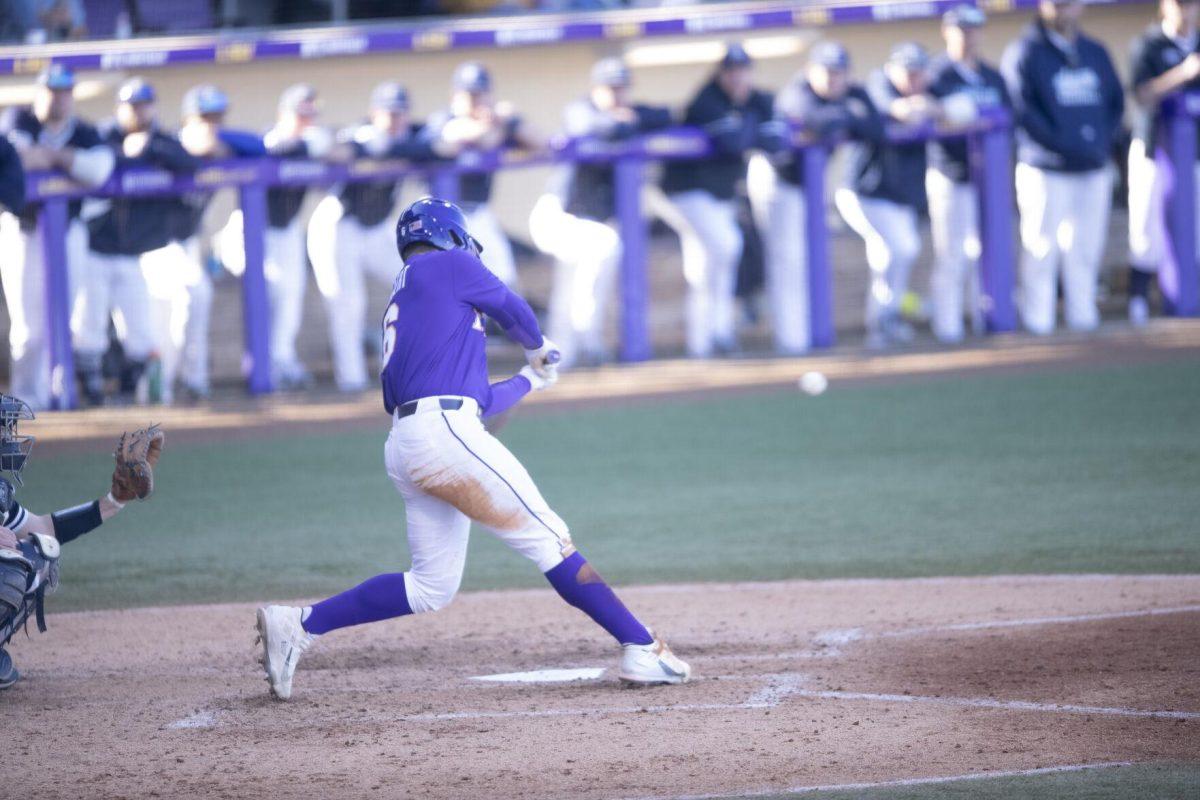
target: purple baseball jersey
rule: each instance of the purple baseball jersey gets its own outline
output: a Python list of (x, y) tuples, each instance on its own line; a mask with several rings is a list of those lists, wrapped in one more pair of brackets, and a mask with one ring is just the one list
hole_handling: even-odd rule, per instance
[(510, 407), (531, 389), (528, 380), (519, 375), (491, 386), (488, 382), (483, 314), (495, 320), (509, 337), (527, 349), (540, 348), (544, 340), (535, 317), (526, 301), (511, 291), (482, 264), (478, 257), (464, 250), (427, 252), (411, 258), (399, 271), (383, 321), (382, 385), (384, 404), (389, 414), (404, 402), (430, 396), (453, 395), (474, 398), (488, 417)]

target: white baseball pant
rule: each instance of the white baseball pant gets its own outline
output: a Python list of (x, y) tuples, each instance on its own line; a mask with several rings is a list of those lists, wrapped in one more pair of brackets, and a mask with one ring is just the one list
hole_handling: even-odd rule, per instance
[(955, 182), (939, 170), (931, 169), (925, 174), (932, 240), (935, 258), (930, 278), (931, 327), (934, 334), (941, 342), (952, 343), (961, 341), (964, 335), (964, 296), (969, 297), (968, 306), (974, 319), (980, 312), (979, 283), (977, 272), (981, 249), (978, 219), (978, 194), (973, 184)]
[[(51, 400), (51, 385), (49, 339), (45, 309), (45, 270), (43, 244), (40, 229), (21, 231), (18, 217), (6, 212), (0, 215), (0, 274), (10, 321), (10, 393), (27, 402), (35, 410), (47, 408)], [(79, 285), (79, 272), (87, 257), (87, 232), (84, 224), (78, 218), (69, 224), (66, 239), (68, 289), (68, 302), (73, 309)]]
[(1092, 330), (1099, 324), (1096, 293), (1100, 264), (1106, 239), (1111, 200), (1112, 173), (1106, 168), (1080, 173), (1055, 172), (1020, 163), (1016, 166), (1015, 183), (1023, 251), (1020, 268), (1020, 309), (1026, 328), (1036, 334), (1048, 334), (1054, 330), (1058, 276), (1061, 261), (1066, 323), (1072, 330)]
[[(514, 289), (517, 285), (517, 273), (511, 245), (498, 220), (487, 205), (480, 205), (464, 211), (468, 233), (479, 242), (482, 247), (481, 260), (486, 267), (507, 286)], [(393, 238), (393, 251), (396, 245)]]
[(214, 291), (213, 281), (205, 266), (199, 241), (193, 236), (181, 244), (189, 260), (186, 283), (189, 299), (185, 324), (183, 349), (180, 354), (179, 373), (184, 384), (202, 394), (206, 394), (210, 387), (209, 356), (209, 344), (211, 313)]
[(763, 241), (768, 294), (774, 326), (775, 348), (782, 354), (794, 355), (806, 352), (811, 347), (810, 313), (805, 224), (806, 206), (803, 189), (779, 179), (776, 170), (763, 156), (753, 156), (749, 164), (747, 186), (755, 221)]
[(175, 382), (181, 371), (187, 384), (202, 390), (208, 385), (207, 342), (212, 293), (212, 285), (200, 259), (199, 242), (194, 237), (184, 242), (173, 242), (164, 247), (144, 254), (140, 260), (151, 302), (151, 313), (155, 336), (155, 348), (159, 355), (162, 381), (162, 403), (173, 403)]
[(735, 342), (735, 295), (737, 272), (743, 244), (741, 230), (737, 221), (736, 201), (719, 199), (705, 190), (693, 190), (669, 196), (670, 200), (682, 218), (676, 221), (681, 243), (684, 277), (688, 285), (687, 310), (687, 352), (694, 357), (705, 357), (712, 354), (716, 346), (732, 346)]
[(309, 258), (312, 263), (318, 289), (325, 299), (336, 384), (341, 391), (359, 391), (366, 387), (368, 376), (363, 349), (368, 305), (366, 275), (370, 274), (389, 283), (394, 279), (401, 265), (396, 247), (394, 227), (389, 220), (370, 227), (363, 226), (353, 217), (344, 214), (339, 198), (330, 194), (318, 204), (309, 222), (307, 239)]
[(102, 254), (89, 249), (85, 267), (80, 273), (80, 287), (74, 312), (75, 349), (85, 355), (99, 357), (108, 349), (108, 320), (113, 321), (127, 358), (143, 362), (154, 352), (156, 338), (152, 320), (151, 299), (139, 256)]
[[(270, 328), (269, 339), (273, 371), (278, 375), (293, 375), (305, 371), (296, 352), (296, 342), (302, 319), (307, 276), (305, 253), (305, 232), (298, 215), (286, 228), (266, 227), (264, 235), (264, 272), (270, 308)], [(242, 213), (236, 209), (213, 243), (221, 262), (230, 273), (239, 277), (244, 273), (245, 264)]]
[(842, 188), (835, 191), (835, 204), (846, 223), (864, 240), (868, 265), (872, 273), (867, 298), (865, 320), (868, 331), (876, 330), (886, 314), (898, 312), (900, 303), (907, 289), (911, 270), (920, 253), (921, 243), (916, 208), (882, 199), (861, 196), (849, 189)]
[[(1172, 189), (1171, 176), (1158, 168), (1152, 151), (1147, 154), (1144, 141), (1135, 139), (1131, 145), (1128, 162), (1128, 196), (1130, 253), (1131, 262), (1137, 269), (1147, 272), (1157, 272), (1168, 255), (1167, 249), (1169, 238), (1166, 215), (1166, 200)], [(1197, 240), (1200, 245), (1200, 201), (1195, 204)], [(1200, 161), (1194, 169), (1196, 185), (1200, 191)]]
[(461, 410), (441, 410), (437, 397), (421, 399), (418, 412), (395, 421), (385, 445), (385, 462), (388, 474), (405, 501), (407, 535), (413, 566), (404, 576), (408, 602), (414, 613), (435, 611), (447, 605), (458, 590), (465, 565), (471, 520), (477, 521), (518, 552), (533, 561), (543, 574), (555, 567), (574, 551), (567, 525), (550, 509), (526, 470), (506, 447), (484, 429), (475, 400), (465, 399)]
[(562, 353), (562, 366), (569, 367), (582, 354), (603, 359), (607, 350), (604, 333), (604, 327), (621, 255), (621, 243), (619, 233), (609, 224), (579, 217), (564, 211), (560, 199), (553, 193), (540, 197), (530, 215), (530, 232), (536, 247), (555, 258), (554, 282), (549, 304), (548, 331)]

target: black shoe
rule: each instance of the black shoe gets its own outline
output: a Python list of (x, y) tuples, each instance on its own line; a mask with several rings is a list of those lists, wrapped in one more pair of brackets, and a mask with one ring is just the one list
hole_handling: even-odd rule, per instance
[(5, 649), (0, 648), (0, 690), (6, 689), (10, 687), (18, 681), (20, 677), (19, 671), (16, 669), (10, 656)]

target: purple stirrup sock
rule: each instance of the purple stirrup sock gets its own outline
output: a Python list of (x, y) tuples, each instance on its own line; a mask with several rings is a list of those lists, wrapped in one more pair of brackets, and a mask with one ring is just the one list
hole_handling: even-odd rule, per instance
[(406, 615), (413, 614), (407, 598), (403, 573), (380, 574), (346, 591), (313, 605), (309, 616), (302, 623), (303, 628), (310, 634), (322, 634), (335, 629)]
[(579, 553), (575, 552), (557, 566), (545, 573), (548, 580), (566, 602), (584, 612), (611, 635), (621, 644), (650, 644), (654, 640), (649, 632), (632, 614), (617, 597), (613, 591)]

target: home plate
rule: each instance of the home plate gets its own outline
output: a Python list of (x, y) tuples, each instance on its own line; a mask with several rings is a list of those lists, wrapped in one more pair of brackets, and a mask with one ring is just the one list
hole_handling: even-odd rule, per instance
[(576, 668), (574, 669), (550, 669), (479, 676), (472, 677), (470, 680), (494, 682), (536, 683), (568, 682), (599, 679), (603, 674), (606, 668)]

